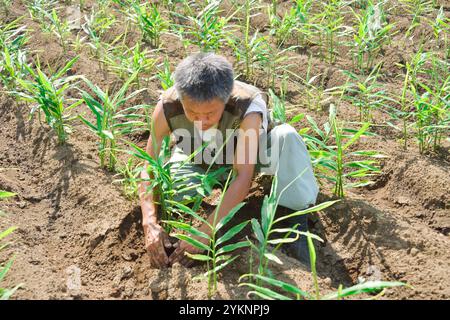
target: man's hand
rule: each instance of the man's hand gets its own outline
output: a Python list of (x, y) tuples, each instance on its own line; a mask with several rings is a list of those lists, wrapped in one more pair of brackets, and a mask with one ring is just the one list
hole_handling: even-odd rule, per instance
[[(154, 177), (148, 174), (147, 169), (147, 164), (144, 171), (142, 169), (141, 176), (142, 181), (139, 186), (139, 193), (142, 215), (142, 223), (144, 231), (145, 241), (145, 246), (150, 256), (151, 264), (155, 267), (161, 267), (168, 266), (169, 260), (164, 247), (170, 248), (171, 246), (168, 236), (157, 222), (157, 208), (152, 190), (148, 190), (150, 182)], [(163, 138), (171, 133), (164, 115), (162, 100), (160, 100), (157, 104), (152, 116), (151, 133), (146, 146), (146, 151), (152, 158), (156, 159), (160, 151)]]
[(167, 234), (160, 225), (153, 223), (148, 223), (143, 226), (144, 230), (145, 242), (145, 246), (149, 255), (152, 266), (157, 268), (166, 267), (169, 265), (169, 259), (165, 250), (166, 246), (168, 248), (172, 246), (170, 242)]

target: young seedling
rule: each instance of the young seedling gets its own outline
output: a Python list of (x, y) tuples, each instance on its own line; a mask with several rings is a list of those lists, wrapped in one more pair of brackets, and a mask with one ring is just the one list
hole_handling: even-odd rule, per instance
[(384, 45), (388, 44), (392, 36), (391, 30), (395, 25), (387, 23), (385, 14), (382, 7), (383, 1), (376, 4), (369, 0), (365, 9), (358, 13), (351, 9), (358, 23), (355, 29), (354, 38), (350, 45), (354, 47), (352, 50), (356, 63), (355, 63), (360, 72), (364, 72), (371, 69), (377, 56), (379, 55)]
[[(333, 193), (340, 198), (344, 198), (344, 188), (354, 188), (368, 185), (372, 183), (368, 178), (381, 172), (377, 165), (376, 159), (383, 157), (379, 152), (370, 150), (359, 150), (350, 152), (348, 149), (364, 135), (370, 135), (367, 131), (371, 124), (366, 123), (358, 130), (343, 128), (336, 117), (336, 111), (333, 104), (330, 109), (329, 121), (324, 126), (322, 131), (311, 117), (307, 116), (307, 119), (310, 124), (313, 131), (318, 137), (305, 134), (303, 136), (310, 149), (309, 151), (318, 177), (326, 179), (334, 184)], [(352, 160), (363, 156), (365, 160)], [(334, 145), (330, 145), (332, 140), (334, 140)]]
[[(23, 285), (20, 284), (11, 289), (7, 289), (0, 287), (0, 300), (8, 300), (11, 295), (19, 288)], [(11, 267), (13, 262), (13, 258), (4, 264), (0, 264), (0, 284), (4, 278)], [(1, 241), (7, 236), (17, 229), (16, 227), (11, 227), (0, 233), (0, 241)], [(16, 194), (6, 191), (0, 190), (0, 201), (12, 197)], [(0, 242), (0, 252), (1, 251), (8, 246), (8, 243), (4, 243)]]
[[(86, 44), (92, 48), (95, 57), (99, 60), (99, 65), (101, 69), (101, 65), (100, 61), (102, 55), (107, 55), (106, 50), (105, 44), (103, 43), (102, 38), (116, 22), (116, 19), (114, 15), (109, 15), (102, 11), (95, 11), (97, 12), (92, 12), (90, 16), (85, 16), (85, 23), (81, 26), (83, 30), (87, 35), (87, 36), (90, 41)], [(123, 35), (118, 35), (111, 45), (112, 45), (120, 39)]]
[(51, 24), (50, 31), (54, 33), (58, 38), (62, 47), (63, 47), (64, 52), (67, 52), (67, 46), (66, 41), (70, 35), (69, 24), (68, 26), (68, 21), (61, 21), (59, 17), (58, 16), (57, 11), (53, 8), (51, 12), (52, 13), (44, 12), (43, 11), (43, 15), (45, 15), (50, 22)]
[[(191, 23), (182, 29), (188, 36), (191, 42), (199, 47), (203, 51), (216, 51), (220, 49), (222, 45), (230, 41), (232, 30), (229, 23), (230, 19), (237, 13), (239, 9), (227, 17), (221, 17), (219, 7), (221, 1), (215, 0), (208, 3), (204, 9), (195, 16), (182, 17)], [(183, 38), (185, 36), (179, 35)]]
[(296, 34), (297, 47), (300, 49), (309, 43), (312, 43), (312, 39), (314, 27), (312, 21), (311, 10), (313, 2), (312, 0), (295, 0), (295, 14), (294, 27), (290, 32)]
[(400, 0), (399, 2), (404, 5), (404, 9), (406, 9), (406, 12), (410, 14), (412, 18), (411, 19), (411, 23), (405, 35), (407, 37), (409, 37), (411, 33), (416, 27), (420, 25), (422, 17), (427, 14), (433, 11), (433, 5), (432, 1), (422, 0)]
[(53, 8), (54, 9), (59, 3), (55, 0), (30, 0), (25, 3), (27, 7), (31, 17), (32, 18), (38, 21), (43, 32), (51, 32), (50, 26), (47, 22), (47, 17)]
[(158, 66), (159, 71), (158, 72), (156, 76), (159, 80), (162, 88), (164, 89), (162, 90), (166, 90), (168, 89), (174, 85), (174, 83), (170, 66), (169, 58), (166, 55), (162, 64)]
[(29, 74), (25, 67), (26, 61), (25, 51), (19, 49), (14, 52), (10, 52), (7, 46), (3, 47), (3, 52), (1, 52), (0, 69), (0, 78), (6, 90), (11, 92), (16, 88), (18, 84), (17, 79), (23, 79)]
[(280, 47), (286, 42), (294, 35), (292, 31), (293, 31), (297, 23), (297, 18), (298, 18), (296, 10), (293, 6), (289, 12), (288, 12), (280, 19), (276, 13), (269, 7), (268, 13), (270, 25), (271, 26), (270, 35), (274, 37), (278, 46)]
[(122, 86), (115, 94), (111, 95), (108, 91), (104, 91), (86, 78), (83, 79), (95, 95), (95, 97), (85, 91), (81, 91), (82, 99), (90, 109), (96, 120), (95, 122), (91, 122), (81, 115), (80, 118), (99, 138), (99, 150), (100, 166), (105, 167), (114, 172), (117, 161), (117, 140), (127, 134), (140, 130), (146, 125), (141, 119), (143, 116), (136, 112), (140, 109), (149, 107), (145, 105), (137, 105), (126, 108), (122, 108), (127, 101), (141, 93), (144, 89), (134, 91), (128, 95), (126, 94), (131, 84), (137, 75), (136, 71)]
[(425, 82), (429, 87), (437, 88), (441, 87), (441, 84), (445, 81), (448, 76), (448, 71), (450, 68), (450, 60), (440, 59), (437, 53), (427, 53), (426, 59), (428, 63), (428, 67), (423, 67), (423, 71), (427, 76), (422, 78), (421, 81), (424, 82), (428, 78), (430, 80)]
[[(405, 62), (405, 64), (400, 64), (406, 71), (403, 82), (401, 95), (397, 101), (397, 104), (401, 107), (398, 109), (394, 109), (389, 113), (392, 118), (396, 120), (400, 120), (402, 124), (400, 128), (390, 122), (387, 124), (395, 129), (402, 132), (403, 147), (406, 151), (409, 136), (408, 132), (409, 132), (408, 128), (410, 127), (409, 121), (412, 116), (411, 107), (411, 100), (409, 96), (413, 92), (415, 92), (419, 82), (418, 77), (419, 75), (424, 74), (428, 71), (425, 67), (427, 60), (432, 59), (433, 66), (434, 56), (423, 52), (421, 47), (412, 57), (410, 61)], [(431, 72), (431, 79), (437, 73)]]
[(323, 10), (313, 18), (316, 22), (311, 25), (317, 31), (319, 38), (319, 45), (322, 60), (327, 58), (329, 63), (334, 63), (337, 53), (337, 49), (340, 45), (340, 39), (348, 34), (350, 30), (345, 26), (343, 24), (344, 17), (342, 16), (342, 12), (344, 4), (341, 0), (333, 0), (323, 3)]
[(23, 48), (25, 44), (28, 40), (27, 34), (27, 30), (25, 25), (20, 26), (20, 20), (24, 18), (20, 17), (4, 25), (0, 25), (0, 50), (2, 50), (6, 47), (10, 52), (14, 52), (18, 50)]
[(269, 41), (268, 37), (263, 37), (261, 41), (258, 45), (258, 54), (256, 57), (255, 66), (259, 69), (265, 72), (266, 76), (267, 86), (274, 90), (275, 88), (275, 81), (278, 79), (283, 78), (289, 69), (292, 64), (288, 64), (289, 61), (293, 60), (293, 57), (288, 56), (288, 52), (293, 52), (296, 48), (295, 46), (291, 46), (285, 49), (279, 50), (271, 45)]
[(78, 60), (78, 56), (69, 61), (63, 68), (56, 72), (50, 72), (51, 76), (47, 76), (40, 68), (38, 63), (35, 70), (26, 64), (24, 65), (32, 80), (18, 78), (17, 80), (21, 91), (13, 91), (11, 92), (24, 100), (36, 104), (32, 107), (31, 114), (32, 117), (36, 111), (44, 113), (47, 124), (54, 130), (58, 138), (58, 144), (64, 144), (71, 130), (69, 123), (76, 117), (71, 116), (69, 112), (83, 102), (79, 100), (71, 104), (67, 105), (68, 100), (64, 95), (66, 91), (74, 88), (74, 80), (80, 79), (80, 76), (65, 76), (66, 72), (70, 70), (74, 63)]
[(450, 18), (446, 17), (442, 6), (441, 6), (436, 17), (434, 21), (430, 21), (430, 24), (433, 29), (434, 36), (438, 45), (442, 42), (442, 46), (444, 49), (445, 59), (450, 59), (450, 45), (448, 40), (450, 31)]
[(114, 180), (114, 183), (118, 183), (122, 185), (124, 194), (128, 199), (132, 200), (138, 197), (138, 184), (137, 180), (139, 179), (140, 169), (142, 166), (142, 162), (136, 163), (135, 157), (130, 157), (127, 162), (122, 165), (116, 167), (117, 175), (115, 175), (121, 178)]
[[(224, 268), (236, 259), (238, 255), (233, 256), (231, 253), (239, 248), (248, 247), (249, 243), (247, 240), (228, 244), (228, 242), (243, 230), (249, 221), (245, 221), (231, 228), (220, 236), (218, 232), (228, 225), (234, 216), (242, 207), (245, 203), (240, 203), (230, 210), (227, 215), (218, 221), (217, 214), (221, 205), (233, 172), (231, 169), (226, 182), (218, 205), (214, 212), (214, 218), (212, 224), (188, 207), (175, 203), (184, 213), (201, 222), (207, 225), (210, 230), (210, 234), (206, 234), (190, 224), (176, 221), (164, 221), (179, 231), (183, 231), (187, 233), (176, 233), (172, 235), (182, 241), (184, 241), (201, 250), (206, 253), (198, 254), (192, 254), (186, 253), (187, 256), (194, 260), (206, 262), (208, 270), (203, 276), (208, 277), (208, 297), (211, 297), (217, 290), (217, 282), (218, 272)], [(202, 238), (206, 240), (201, 241)]]
[(304, 291), (289, 283), (275, 279), (275, 278), (258, 274), (244, 274), (239, 279), (239, 283), (245, 279), (252, 281), (257, 283), (247, 282), (240, 283), (239, 286), (246, 286), (250, 288), (248, 295), (254, 295), (262, 299), (275, 300), (298, 300), (302, 299), (309, 300), (329, 300), (340, 299), (347, 297), (365, 293), (379, 293), (373, 298), (377, 298), (384, 294), (386, 288), (405, 286), (411, 288), (411, 286), (402, 282), (374, 281), (369, 281), (357, 284), (348, 288), (343, 289), (341, 284), (337, 291), (326, 295), (321, 295), (319, 290), (317, 277), (316, 264), (316, 254), (312, 239), (322, 240), (308, 232), (306, 234), (310, 256), (312, 277), (314, 282), (315, 292), (311, 293)]
[(416, 90), (414, 86), (411, 86), (412, 92), (414, 99), (414, 105), (415, 109), (414, 114), (414, 118), (416, 130), (415, 134), (419, 147), (419, 153), (425, 153), (433, 150), (437, 150), (441, 143), (444, 135), (450, 131), (450, 77), (449, 75), (443, 84), (438, 88), (431, 88), (424, 84), (420, 83), (420, 87), (426, 91), (421, 94)]
[(126, 80), (135, 72), (139, 75), (134, 78), (138, 88), (138, 90), (141, 86), (141, 79), (143, 75), (151, 73), (156, 64), (157, 60), (151, 57), (151, 53), (146, 49), (142, 50), (140, 45), (138, 42), (134, 47), (124, 51), (124, 48), (115, 48), (111, 55), (109, 51), (105, 54), (105, 58), (101, 60), (109, 69), (118, 75), (121, 79)]
[(9, 14), (12, 1), (13, 0), (2, 0), (0, 1), (0, 5), (1, 5), (5, 16), (8, 16)]
[(272, 119), (273, 119), (281, 123), (287, 123), (286, 107), (284, 99), (281, 98), (276, 95), (272, 90), (273, 89), (269, 89), (269, 98), (271, 102), (272, 107), (271, 108), (271, 113)]
[(133, 22), (137, 24), (142, 34), (142, 41), (150, 43), (151, 46), (155, 48), (160, 48), (160, 43), (161, 35), (167, 32), (169, 28), (169, 23), (163, 19), (158, 8), (156, 4), (150, 4), (146, 2), (139, 4), (133, 1), (131, 5), (134, 10), (134, 13), (129, 13), (129, 17)]
[(378, 109), (388, 109), (387, 101), (393, 101), (393, 99), (389, 98), (386, 91), (384, 90), (384, 86), (377, 82), (381, 65), (379, 63), (370, 73), (369, 75), (362, 80), (355, 74), (349, 71), (344, 71), (342, 72), (350, 78), (343, 87), (345, 94), (343, 95), (343, 99), (351, 102), (355, 106), (359, 108), (359, 122), (368, 122), (372, 121), (372, 111)]
[(260, 49), (260, 45), (264, 38), (262, 37), (258, 37), (258, 30), (251, 36), (251, 26), (250, 22), (251, 18), (256, 16), (258, 14), (252, 14), (252, 10), (259, 8), (255, 6), (257, 0), (246, 0), (244, 4), (244, 19), (243, 30), (243, 37), (235, 37), (237, 38), (230, 42), (233, 46), (238, 63), (243, 63), (245, 66), (245, 78), (250, 79), (253, 73), (253, 64), (257, 59), (256, 57), (261, 54)]
[(342, 96), (343, 91), (341, 87), (336, 87), (326, 88), (325, 81), (326, 77), (321, 73), (312, 75), (312, 69), (313, 61), (312, 56), (309, 56), (307, 70), (306, 75), (304, 78), (295, 73), (291, 72), (290, 70), (286, 70), (291, 76), (298, 80), (293, 82), (293, 84), (298, 86), (300, 92), (304, 92), (305, 99), (304, 100), (304, 106), (312, 111), (321, 111), (323, 107), (329, 105), (329, 103), (333, 99), (333, 95), (338, 95)]
[[(268, 262), (272, 261), (278, 264), (282, 264), (282, 261), (276, 256), (276, 252), (282, 244), (291, 243), (298, 240), (299, 236), (305, 236), (306, 233), (297, 230), (298, 224), (287, 228), (278, 228), (279, 222), (298, 216), (320, 211), (330, 206), (339, 201), (339, 200), (325, 202), (307, 209), (298, 211), (278, 218), (275, 217), (280, 197), (288, 187), (298, 179), (303, 173), (302, 171), (299, 176), (294, 178), (291, 183), (286, 186), (277, 196), (276, 192), (278, 183), (275, 176), (272, 183), (271, 191), (269, 196), (265, 196), (261, 210), (261, 221), (254, 218), (251, 221), (252, 229), (257, 241), (256, 244), (250, 243), (252, 251), (256, 252), (258, 259), (257, 274), (264, 277), (268, 275)], [(261, 283), (259, 280), (256, 281), (257, 285)], [(294, 238), (288, 236), (295, 234)], [(253, 275), (253, 269), (249, 272)]]

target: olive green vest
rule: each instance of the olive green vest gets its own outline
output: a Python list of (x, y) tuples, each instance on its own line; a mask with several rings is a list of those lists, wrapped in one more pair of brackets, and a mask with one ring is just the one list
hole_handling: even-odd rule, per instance
[[(221, 133), (223, 138), (219, 145), (225, 144), (227, 137), (227, 129), (231, 129), (236, 130), (240, 125), (247, 110), (255, 96), (259, 93), (267, 105), (267, 95), (254, 86), (235, 80), (233, 89), (230, 97), (225, 106), (225, 108), (217, 128)], [(193, 122), (189, 121), (185, 115), (183, 107), (179, 99), (175, 88), (171, 87), (162, 94), (161, 98), (163, 105), (164, 114), (172, 133), (174, 133), (176, 140), (176, 144), (180, 145), (184, 138), (184, 134), (177, 134), (181, 128), (183, 132), (192, 138), (190, 144), (190, 150), (184, 153), (189, 154), (198, 149), (201, 145), (198, 142), (198, 138), (194, 144), (194, 138), (197, 134)], [(219, 163), (225, 163), (225, 150), (226, 146), (223, 147), (224, 152), (222, 160), (218, 159)], [(237, 137), (232, 137), (229, 139), (234, 139), (234, 148), (236, 145)], [(269, 124), (268, 127), (271, 128), (270, 117), (268, 117)], [(202, 167), (208, 167), (204, 164), (201, 164)]]

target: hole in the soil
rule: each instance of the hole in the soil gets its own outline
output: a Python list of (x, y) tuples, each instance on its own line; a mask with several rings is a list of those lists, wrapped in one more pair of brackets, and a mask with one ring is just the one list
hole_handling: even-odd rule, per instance
[(136, 227), (136, 229), (139, 229), (141, 224), (141, 209), (138, 205), (132, 209), (132, 210), (122, 221), (119, 227), (119, 236), (122, 241), (126, 239), (126, 238), (133, 226), (134, 224)]
[(445, 236), (449, 236), (450, 234), (450, 227), (438, 227), (434, 229), (441, 233)]

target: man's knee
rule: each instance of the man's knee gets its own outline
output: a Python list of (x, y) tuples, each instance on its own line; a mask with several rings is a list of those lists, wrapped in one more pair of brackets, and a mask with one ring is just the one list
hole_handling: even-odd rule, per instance
[(289, 143), (294, 141), (301, 140), (301, 138), (295, 128), (288, 124), (282, 124), (273, 128), (274, 132), (272, 138), (273, 139), (274, 138), (283, 143)]

